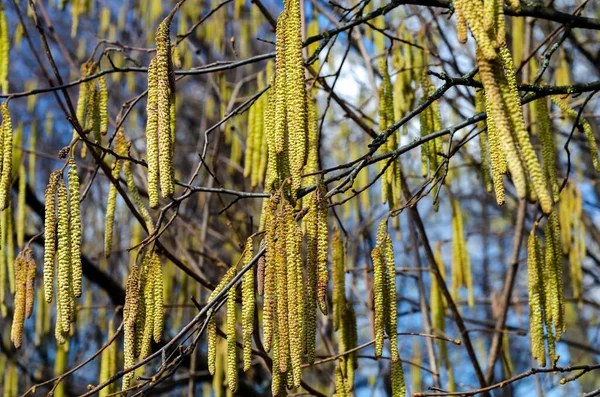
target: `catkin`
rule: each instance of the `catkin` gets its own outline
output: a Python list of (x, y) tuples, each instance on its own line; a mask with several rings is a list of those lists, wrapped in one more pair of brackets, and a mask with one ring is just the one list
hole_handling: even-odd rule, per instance
[[(134, 263), (127, 281), (126, 296), (125, 305), (123, 309), (123, 315), (124, 345), (123, 349), (124, 361), (124, 368), (129, 368), (135, 364), (136, 323), (137, 316), (139, 305), (139, 267)], [(132, 371), (125, 374), (122, 381), (122, 391), (130, 387), (136, 373)]]
[(391, 357), (393, 361), (399, 360), (397, 341), (397, 314), (396, 291), (396, 285), (395, 280), (396, 276), (395, 265), (394, 250), (390, 236), (387, 233), (386, 237), (385, 248), (385, 258), (387, 270), (387, 286), (388, 290), (387, 309), (387, 332), (390, 342)]
[(384, 257), (382, 251), (382, 247), (378, 245), (372, 250), (371, 255), (374, 268), (374, 308), (375, 314), (374, 318), (375, 326), (375, 356), (380, 357), (383, 351), (384, 334), (385, 326), (385, 296), (384, 292), (385, 274), (384, 276), (385, 268)]
[(147, 142), (148, 170), (148, 193), (150, 205), (153, 209), (158, 206), (158, 186), (159, 164), (158, 131), (158, 87), (157, 64), (156, 57), (150, 63), (148, 70), (148, 89), (147, 112), (146, 136)]
[(26, 278), (25, 301), (25, 317), (30, 318), (33, 312), (35, 295), (36, 264), (32, 256), (33, 255), (31, 249), (25, 248), (18, 256), (23, 256), (26, 266)]
[(8, 30), (8, 25), (3, 2), (0, 2), (0, 89), (4, 95), (7, 93), (9, 88), (8, 76), (9, 68), (9, 62), (10, 40)]
[(56, 225), (57, 221), (56, 212), (56, 192), (61, 175), (60, 171), (53, 171), (50, 176), (48, 185), (45, 192), (45, 228), (44, 235), (45, 239), (44, 244), (44, 292), (45, 298), (48, 303), (52, 302), (53, 296), (54, 274), (54, 268), (56, 245)]
[(18, 196), (17, 200), (18, 204), (18, 210), (16, 220), (16, 227), (17, 245), (22, 248), (24, 244), (25, 233), (26, 203), (26, 189), (27, 185), (26, 176), (26, 171), (24, 163), (21, 163), (19, 167), (19, 175)]
[[(251, 367), (252, 353), (252, 336), (254, 329), (254, 314), (255, 306), (254, 283), (254, 269), (250, 269), (244, 274), (242, 284), (242, 306), (243, 350), (244, 371), (248, 371)], [(249, 264), (254, 254), (252, 237), (248, 237), (242, 265), (245, 267)]]
[(237, 362), (236, 325), (236, 314), (237, 310), (236, 305), (236, 290), (235, 285), (228, 290), (227, 307), (227, 379), (229, 388), (233, 394), (237, 389)]
[(153, 323), (154, 326), (153, 331), (153, 337), (155, 342), (158, 343), (161, 341), (164, 324), (163, 303), (164, 299), (162, 266), (159, 258), (157, 254), (153, 251), (151, 259), (152, 284), (154, 312), (153, 311), (154, 316)]
[(342, 323), (342, 317), (345, 311), (345, 282), (344, 259), (344, 248), (340, 231), (336, 228), (333, 235), (332, 246), (332, 268), (333, 290), (333, 309), (334, 331), (339, 330)]
[(528, 238), (528, 249), (527, 247), (528, 257), (527, 261), (528, 267), (528, 281), (530, 328), (530, 336), (532, 355), (538, 361), (538, 365), (545, 366), (546, 362), (546, 357), (544, 343), (544, 303), (545, 299), (543, 287), (543, 264), (541, 256), (541, 249), (539, 240), (533, 228)]
[(80, 185), (77, 167), (75, 162), (72, 157), (69, 163), (68, 180), (69, 178), (69, 213), (70, 211), (69, 227), (71, 242), (71, 254), (72, 284), (75, 297), (80, 297), (82, 292), (82, 273), (81, 250), (81, 224), (80, 201)]
[(11, 340), (17, 349), (21, 347), (24, 321), (25, 317), (26, 305), (27, 264), (25, 258), (20, 254), (16, 259), (14, 264), (8, 264), (15, 267), (16, 287), (14, 298), (14, 308), (12, 325), (11, 330)]
[(392, 397), (402, 397), (406, 396), (406, 388), (405, 384), (404, 373), (401, 360), (391, 361), (391, 375), (392, 393)]
[(10, 200), (10, 190), (12, 182), (13, 145), (12, 141), (13, 137), (13, 131), (11, 118), (8, 107), (7, 102), (3, 102), (0, 106), (0, 110), (2, 114), (2, 124), (1, 128), (2, 140), (2, 171), (0, 177), (0, 210), (4, 210), (8, 207)]
[(327, 267), (328, 241), (327, 216), (328, 214), (328, 205), (326, 197), (326, 188), (321, 178), (317, 183), (316, 197), (317, 205), (317, 239), (318, 243), (317, 254), (317, 265), (318, 281), (317, 285), (318, 299), (318, 304), (321, 311), (324, 315), (328, 315), (327, 302), (327, 287), (329, 277)]
[(60, 306), (60, 312), (56, 315), (61, 317), (61, 322), (63, 333), (66, 334), (69, 332), (72, 315), (72, 303), (71, 264), (71, 240), (69, 222), (69, 201), (67, 188), (63, 180), (58, 185), (57, 195), (58, 199), (58, 222), (57, 233), (58, 237), (57, 252), (57, 295)]
[(156, 33), (157, 52), (156, 57), (157, 98), (158, 130), (159, 166), (159, 176), (162, 196), (165, 198), (174, 194), (174, 173), (172, 153), (173, 151), (173, 143), (171, 127), (171, 112), (172, 94), (174, 89), (173, 78), (173, 69), (170, 48), (170, 21), (165, 20), (159, 26)]
[(101, 75), (98, 80), (99, 90), (99, 99), (98, 97), (99, 105), (100, 127), (100, 131), (101, 135), (106, 135), (108, 130), (108, 111), (107, 107), (108, 103), (108, 92), (105, 77)]

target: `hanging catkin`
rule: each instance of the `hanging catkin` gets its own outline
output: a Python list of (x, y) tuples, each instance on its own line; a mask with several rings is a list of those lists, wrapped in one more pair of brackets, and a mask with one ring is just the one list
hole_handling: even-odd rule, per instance
[(73, 292), (71, 266), (71, 239), (69, 221), (69, 205), (68, 190), (63, 180), (58, 184), (57, 198), (58, 196), (58, 222), (57, 233), (58, 237), (57, 252), (57, 295), (60, 308), (59, 316), (63, 334), (65, 335), (69, 333), (71, 319), (74, 313), (72, 311), (72, 294)]
[(53, 296), (54, 274), (54, 270), (56, 243), (56, 226), (57, 222), (56, 209), (56, 194), (59, 180), (61, 176), (60, 171), (55, 171), (50, 174), (49, 181), (45, 193), (45, 228), (44, 235), (45, 239), (44, 244), (44, 292), (45, 298), (48, 303), (52, 302)]
[(452, 200), (453, 213), (452, 220), (453, 231), (452, 244), (452, 291), (454, 296), (456, 296), (458, 287), (467, 287), (468, 297), (468, 303), (471, 308), (474, 307), (474, 298), (471, 273), (471, 266), (464, 233), (462, 213), (459, 204), (457, 200)]
[(344, 248), (340, 232), (338, 228), (335, 228), (332, 243), (332, 259), (333, 299), (333, 315), (334, 331), (338, 331), (342, 323), (342, 317), (346, 309), (345, 294), (345, 280), (344, 257)]
[(0, 210), (4, 210), (8, 207), (10, 200), (10, 190), (12, 182), (13, 145), (12, 141), (13, 137), (13, 131), (11, 118), (8, 107), (7, 102), (3, 102), (0, 106), (0, 110), (2, 115), (2, 124), (0, 133), (2, 134), (2, 168), (0, 178)]
[(318, 304), (321, 311), (324, 315), (328, 315), (327, 302), (327, 287), (329, 277), (327, 267), (327, 263), (328, 247), (329, 243), (328, 238), (327, 217), (328, 213), (328, 204), (326, 196), (326, 187), (321, 178), (317, 181), (317, 188), (315, 194), (315, 198), (317, 205), (317, 239), (318, 243), (317, 254), (317, 274), (318, 281), (317, 285), (318, 299)]
[(234, 285), (228, 290), (227, 307), (227, 379), (229, 388), (233, 394), (235, 393), (238, 385), (237, 372), (237, 356), (236, 323), (237, 314), (236, 301), (236, 286)]
[(374, 308), (375, 314), (374, 318), (375, 326), (375, 356), (380, 357), (383, 351), (383, 347), (385, 326), (385, 273), (385, 264), (381, 246), (377, 244), (371, 253), (374, 269)]
[(105, 77), (101, 75), (98, 79), (99, 91), (98, 90), (99, 95), (98, 99), (99, 103), (100, 129), (100, 135), (106, 135), (108, 130), (108, 111), (107, 107), (108, 103), (108, 92)]
[(16, 220), (16, 227), (17, 245), (22, 248), (24, 244), (25, 232), (26, 204), (26, 190), (27, 186), (26, 175), (26, 169), (24, 163), (21, 163), (19, 167), (19, 173), (18, 196), (17, 200), (18, 206), (18, 210)]
[(14, 266), (15, 268), (16, 286), (14, 298), (14, 308), (12, 325), (11, 330), (11, 340), (17, 349), (21, 347), (24, 321), (25, 320), (27, 279), (28, 266), (22, 254), (19, 254), (13, 264), (9, 264), (9, 266)]
[(8, 30), (8, 25), (3, 2), (0, 2), (0, 89), (3, 94), (7, 94), (9, 87), (8, 77), (9, 67), (9, 62), (10, 40)]
[[(248, 371), (251, 367), (252, 353), (252, 336), (254, 329), (254, 316), (255, 306), (254, 283), (254, 269), (250, 269), (244, 274), (242, 284), (242, 307), (243, 351), (244, 371)], [(245, 250), (242, 266), (247, 266), (250, 262), (254, 255), (253, 244), (252, 237), (248, 237)]]
[(157, 61), (155, 57), (150, 63), (148, 70), (148, 88), (147, 111), (147, 118), (146, 133), (147, 145), (148, 167), (148, 192), (150, 205), (153, 209), (158, 206), (158, 186), (159, 164), (158, 131), (158, 92)]
[[(127, 282), (125, 305), (123, 309), (123, 321), (124, 343), (123, 351), (124, 359), (124, 368), (129, 368), (135, 364), (136, 321), (139, 303), (139, 268), (135, 263), (131, 269)], [(122, 391), (130, 387), (135, 375), (135, 371), (127, 372), (123, 377), (122, 386)]]
[(69, 178), (69, 211), (70, 215), (69, 222), (69, 229), (71, 241), (71, 255), (70, 253), (71, 262), (72, 286), (75, 297), (80, 297), (82, 292), (82, 273), (81, 250), (81, 224), (80, 201), (80, 186), (77, 166), (72, 157), (69, 163), (68, 180)]
[(543, 283), (543, 263), (540, 244), (534, 228), (531, 232), (528, 238), (528, 287), (529, 299), (530, 335), (532, 355), (538, 361), (538, 365), (542, 366), (546, 366), (546, 356), (544, 342), (544, 313), (545, 299)]

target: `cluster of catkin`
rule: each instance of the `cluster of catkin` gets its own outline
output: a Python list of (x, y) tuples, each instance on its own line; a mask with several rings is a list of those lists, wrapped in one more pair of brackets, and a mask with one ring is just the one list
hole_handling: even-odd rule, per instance
[[(381, 60), (380, 68), (383, 78), (379, 88), (379, 127), (382, 132), (393, 124), (395, 120), (394, 99), (394, 89), (391, 82), (388, 68), (387, 57)], [(394, 207), (396, 203), (400, 201), (400, 164), (398, 158), (394, 158), (389, 162), (385, 162), (380, 166), (382, 174), (382, 203), (388, 203), (390, 208)], [(386, 141), (381, 148), (382, 152), (390, 152), (397, 149), (399, 142), (398, 132), (394, 132)]]
[[(563, 253), (558, 215), (554, 212), (548, 216), (544, 231), (544, 247), (536, 232), (536, 226), (532, 229), (528, 239), (528, 284), (530, 315), (530, 332), (532, 355), (537, 359), (540, 366), (546, 366), (546, 351), (548, 353), (552, 367), (556, 364), (558, 357), (555, 350), (555, 341), (559, 340), (565, 330), (562, 273), (562, 259)], [(547, 333), (544, 337), (544, 328)]]
[[(79, 84), (79, 92), (76, 111), (77, 118), (83, 130), (84, 134), (92, 133), (93, 141), (100, 144), (103, 136), (107, 134), (108, 128), (108, 112), (107, 108), (108, 102), (108, 94), (106, 81), (103, 75), (96, 79)], [(98, 63), (87, 62), (81, 65), (81, 77), (84, 78), (96, 72), (98, 68)], [(85, 158), (87, 145), (83, 145), (81, 155)], [(74, 130), (74, 138), (79, 135)]]
[(451, 286), (452, 296), (457, 297), (459, 287), (466, 287), (468, 295), (468, 303), (471, 308), (474, 307), (474, 295), (473, 291), (471, 269), (470, 260), (464, 233), (463, 218), (458, 200), (452, 200), (453, 215), (452, 216), (452, 225), (453, 235), (452, 239)]
[[(531, 198), (537, 198), (544, 213), (548, 214), (552, 211), (553, 199), (543, 178), (542, 168), (529, 138), (517, 89), (516, 74), (511, 54), (506, 44), (503, 5), (502, 0), (469, 1), (465, 0), (456, 0), (454, 4), (456, 14), (458, 35), (461, 42), (466, 42), (466, 26), (468, 25), (477, 43), (477, 58), (480, 77), (484, 87), (485, 97), (485, 109), (487, 113), (488, 139), (488, 146), (490, 154), (490, 166), (498, 203), (504, 203), (504, 191), (501, 185), (501, 175), (509, 170), (519, 198), (526, 198), (529, 189)], [(484, 151), (481, 156), (488, 156)]]
[(174, 168), (173, 163), (175, 124), (175, 83), (170, 38), (170, 27), (171, 19), (168, 17), (160, 23), (156, 33), (156, 55), (152, 60), (148, 68), (148, 91), (146, 132), (148, 159), (148, 193), (151, 207), (154, 208), (158, 206), (159, 181), (162, 198), (172, 196), (174, 192)]
[(392, 366), (392, 387), (394, 396), (405, 395), (404, 375), (398, 352), (397, 339), (397, 313), (396, 290), (396, 273), (394, 251), (392, 240), (388, 232), (388, 218), (384, 218), (378, 228), (376, 244), (371, 253), (374, 275), (374, 314), (375, 336), (375, 357), (382, 356), (385, 336), (389, 337)]
[(22, 341), (23, 328), (25, 318), (29, 318), (33, 312), (34, 302), (34, 294), (36, 271), (36, 265), (32, 256), (32, 252), (30, 248), (25, 248), (17, 257), (14, 264), (15, 270), (15, 278), (16, 282), (14, 300), (14, 306), (13, 319), (11, 331), (11, 340), (16, 348), (20, 348)]
[(55, 171), (51, 173), (45, 195), (45, 210), (44, 283), (44, 292), (45, 298), (48, 303), (52, 301), (54, 293), (54, 280), (56, 279), (57, 310), (55, 330), (55, 337), (60, 344), (64, 343), (70, 331), (70, 325), (75, 319), (75, 298), (80, 297), (82, 292), (81, 234), (80, 195), (80, 186), (78, 172), (75, 162), (71, 157), (68, 164), (68, 177), (69, 187), (65, 183), (61, 171)]
[(4, 4), (0, 0), (0, 91), (3, 93), (7, 93), (9, 84), (8, 82), (9, 62), (10, 40), (8, 32), (8, 24), (5, 12)]
[(306, 93), (304, 77), (304, 65), (302, 53), (301, 23), (300, 4), (299, 0), (286, 0), (284, 9), (278, 17), (276, 31), (276, 69), (274, 79), (273, 92), (269, 96), (265, 116), (264, 125), (268, 149), (268, 163), (267, 188), (271, 190), (270, 181), (277, 189), (286, 180), (291, 179), (290, 187), (285, 187), (288, 191), (286, 197), (294, 206), (296, 201), (296, 193), (302, 185), (302, 173), (307, 160), (307, 145), (309, 130), (308, 125), (308, 103), (309, 99)]
[[(123, 315), (124, 345), (123, 349), (124, 355), (124, 367), (128, 368), (134, 365), (137, 359), (143, 359), (151, 353), (152, 341), (159, 343), (162, 337), (164, 324), (163, 305), (164, 299), (162, 266), (158, 255), (153, 251), (145, 255), (141, 265), (134, 264), (128, 278), (126, 290), (126, 297)], [(124, 375), (122, 383), (122, 390), (129, 388), (136, 373), (132, 371)]]

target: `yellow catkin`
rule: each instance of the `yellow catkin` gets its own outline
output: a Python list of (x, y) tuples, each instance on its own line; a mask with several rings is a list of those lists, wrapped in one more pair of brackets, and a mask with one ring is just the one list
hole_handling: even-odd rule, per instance
[(160, 188), (163, 198), (173, 195), (174, 191), (173, 142), (171, 127), (171, 112), (172, 94), (174, 90), (173, 68), (172, 64), (170, 48), (170, 20), (165, 20), (159, 26), (156, 33), (157, 54), (156, 59), (157, 93), (158, 133), (159, 163), (159, 170)]
[(547, 315), (548, 319), (555, 325), (556, 339), (560, 339), (561, 335), (564, 330), (564, 304), (563, 293), (562, 270), (562, 251), (560, 235), (560, 229), (556, 210), (550, 214), (544, 231), (545, 235), (546, 248), (544, 264), (544, 275), (546, 279), (546, 300), (549, 307)]
[(286, 217), (286, 243), (287, 277), (288, 318), (289, 330), (290, 360), (292, 367), (292, 377), (294, 386), (299, 388), (301, 379), (302, 345), (302, 324), (301, 315), (303, 307), (301, 295), (302, 296), (304, 292), (302, 286), (303, 273), (302, 270), (301, 247), (301, 232), (294, 218), (293, 210), (290, 205), (285, 211)]
[(69, 227), (71, 242), (71, 257), (72, 279), (72, 286), (75, 297), (80, 297), (82, 292), (82, 273), (81, 250), (81, 224), (80, 201), (80, 187), (78, 171), (75, 161), (72, 158), (69, 162), (68, 180), (69, 178), (69, 202), (70, 222)]
[(160, 259), (156, 253), (152, 253), (151, 266), (153, 286), (154, 317), (153, 322), (153, 337), (155, 342), (158, 343), (161, 341), (164, 324), (163, 302), (164, 300), (163, 281), (162, 264), (160, 263)]
[(336, 392), (334, 396), (339, 397), (346, 397), (349, 395), (346, 386), (344, 378), (341, 367), (338, 365), (335, 369), (335, 380)]
[(277, 304), (276, 297), (277, 283), (276, 245), (276, 224), (277, 196), (272, 196), (268, 201), (265, 210), (265, 244), (266, 248), (265, 257), (265, 275), (264, 288), (263, 311), (263, 324), (264, 344), (267, 351), (271, 350), (273, 340), (274, 320)]
[(148, 70), (148, 89), (147, 112), (146, 136), (147, 142), (148, 170), (148, 193), (150, 205), (153, 209), (158, 206), (158, 189), (159, 167), (158, 129), (158, 88), (157, 61), (155, 57), (150, 63)]
[[(266, 138), (264, 131), (263, 121), (264, 105), (266, 101), (265, 95), (262, 95), (255, 103), (255, 116), (252, 122), (252, 126), (249, 125), (249, 129), (252, 128), (255, 132), (253, 146), (256, 148), (252, 154), (251, 162), (252, 166), (251, 179), (251, 186), (255, 187), (264, 181), (264, 175), (266, 168), (267, 161)], [(257, 78), (258, 82), (257, 86), (258, 90), (264, 89), (264, 78), (262, 73)]]
[(401, 360), (391, 361), (391, 377), (392, 393), (392, 397), (402, 397), (406, 396), (406, 388), (405, 384), (404, 373)]
[[(468, 24), (471, 31), (477, 43), (479, 49), (484, 57), (489, 60), (495, 59), (497, 55), (495, 47), (495, 42), (496, 36), (491, 31), (486, 29), (484, 23), (482, 16), (484, 15), (483, 5), (481, 1), (455, 0), (453, 4), (456, 11), (462, 15)], [(463, 23), (457, 16), (457, 20), (459, 33), (459, 40), (464, 40), (466, 36), (462, 31), (465, 27), (462, 27)]]
[(33, 312), (35, 296), (35, 280), (37, 271), (35, 262), (33, 258), (31, 249), (25, 248), (19, 255), (24, 257), (26, 265), (26, 280), (25, 303), (25, 317), (30, 318)]
[(535, 101), (535, 116), (537, 121), (539, 137), (542, 145), (542, 175), (544, 182), (548, 183), (553, 194), (554, 201), (558, 201), (559, 195), (559, 186), (556, 169), (556, 148), (554, 138), (551, 132), (551, 123), (548, 111), (547, 101), (544, 97)]
[(306, 258), (307, 274), (306, 293), (304, 303), (304, 330), (305, 350), (310, 364), (314, 363), (315, 357), (316, 318), (317, 296), (317, 280), (318, 262), (317, 258), (318, 250), (318, 226), (317, 222), (318, 218), (318, 209), (317, 192), (313, 192), (310, 197), (309, 204), (309, 211), (303, 220), (306, 239)]
[[(478, 135), (480, 152), (481, 162), (481, 171), (482, 171), (487, 192), (491, 192), (492, 188), (492, 180), (490, 176), (490, 160), (488, 154), (488, 144), (489, 138), (487, 138), (488, 134), (483, 131)], [(485, 111), (485, 99), (483, 95), (483, 91), (480, 90), (476, 92), (475, 98), (476, 108), (476, 113), (479, 113)], [(478, 128), (483, 130), (485, 125), (482, 121), (481, 123), (478, 123)]]
[(151, 351), (151, 344), (155, 326), (154, 321), (156, 307), (155, 302), (154, 290), (155, 274), (153, 270), (153, 261), (155, 254), (153, 253), (145, 256), (142, 266), (142, 276), (143, 286), (140, 290), (140, 298), (144, 304), (139, 306), (143, 307), (144, 317), (137, 320), (137, 326), (142, 326), (142, 334), (141, 343), (138, 339), (139, 353), (140, 358), (146, 357)]
[(286, 137), (287, 114), (286, 109), (286, 75), (285, 71), (286, 65), (286, 55), (285, 57), (286, 45), (285, 26), (287, 22), (287, 11), (285, 8), (278, 17), (276, 31), (276, 63), (275, 86), (275, 99), (274, 103), (275, 107), (274, 132), (274, 145), (277, 153), (282, 153), (286, 151), (288, 143)]
[(390, 340), (391, 357), (393, 361), (399, 360), (397, 341), (397, 313), (396, 290), (396, 283), (395, 281), (396, 277), (394, 251), (392, 241), (388, 233), (386, 236), (385, 249), (384, 255), (385, 257), (387, 272), (387, 285), (388, 289), (387, 310), (388, 314), (387, 315), (388, 320), (386, 325), (388, 337)]
[(307, 120), (306, 97), (304, 78), (304, 63), (302, 55), (302, 45), (300, 0), (288, 0), (287, 5), (287, 19), (285, 29), (286, 40), (285, 45), (286, 66), (285, 70), (286, 76), (286, 105), (288, 109), (288, 129), (290, 157), (292, 176), (292, 188), (293, 196), (301, 186), (301, 175), (306, 159), (307, 149), (306, 145), (307, 139)]
[(345, 310), (345, 281), (344, 258), (344, 248), (340, 231), (336, 228), (333, 235), (332, 246), (332, 269), (333, 291), (333, 309), (334, 331), (336, 331), (341, 327), (343, 315)]
[(321, 311), (325, 316), (328, 313), (327, 304), (327, 289), (329, 277), (327, 267), (327, 259), (329, 242), (327, 225), (328, 205), (326, 197), (326, 187), (320, 178), (317, 184), (316, 196), (317, 206), (317, 238), (318, 242), (317, 255), (317, 267), (318, 281), (317, 285), (318, 299), (318, 304)]
[(56, 225), (57, 221), (56, 212), (56, 193), (59, 179), (61, 175), (60, 171), (55, 171), (51, 173), (45, 193), (45, 228), (44, 235), (45, 239), (44, 246), (44, 292), (45, 298), (48, 303), (52, 302), (53, 296), (54, 274), (54, 268), (56, 244)]
[(8, 76), (9, 70), (9, 61), (10, 41), (8, 29), (8, 25), (6, 16), (5, 11), (4, 4), (0, 2), (0, 89), (4, 95), (7, 93), (9, 88)]
[[(248, 371), (251, 367), (252, 362), (252, 336), (254, 329), (254, 316), (255, 306), (254, 283), (254, 269), (250, 269), (244, 274), (242, 284), (242, 321), (243, 351), (244, 371)], [(247, 266), (250, 262), (254, 254), (252, 237), (248, 237), (242, 265)]]
[(538, 365), (545, 366), (546, 362), (546, 358), (544, 342), (544, 302), (545, 300), (543, 282), (543, 263), (541, 255), (541, 249), (539, 240), (535, 233), (535, 227), (531, 232), (528, 238), (528, 256), (527, 260), (528, 268), (528, 290), (529, 298), (530, 336), (532, 356), (538, 361)]
[(57, 252), (57, 296), (60, 303), (60, 313), (56, 316), (60, 315), (62, 328), (64, 334), (69, 333), (71, 319), (73, 315), (72, 306), (73, 293), (71, 259), (71, 239), (69, 221), (69, 207), (68, 190), (63, 180), (59, 184), (57, 193), (58, 201), (58, 222), (57, 233), (58, 237)]
[[(139, 304), (139, 270), (138, 266), (134, 264), (131, 269), (127, 282), (125, 305), (123, 311), (123, 321), (124, 343), (123, 347), (124, 363), (124, 368), (129, 368), (135, 364), (136, 322)], [(122, 385), (122, 391), (130, 387), (135, 375), (135, 371), (131, 371), (123, 376)]]
[(227, 305), (227, 378), (229, 389), (234, 393), (236, 392), (238, 384), (237, 380), (237, 355), (236, 332), (236, 319), (237, 315), (236, 300), (236, 289), (234, 284), (228, 292)]
[(140, 195), (139, 191), (135, 182), (132, 170), (131, 169), (131, 162), (125, 162), (123, 166), (123, 170), (126, 178), (126, 182), (128, 189), (132, 196), (137, 208), (145, 222), (148, 229), (149, 233), (154, 233), (154, 225), (152, 219), (148, 210)]
[(26, 211), (26, 195), (27, 181), (26, 170), (23, 162), (19, 167), (19, 173), (18, 196), (17, 200), (18, 204), (18, 210), (16, 220), (16, 227), (17, 245), (22, 248), (24, 244), (25, 232), (25, 221), (27, 212)]
[(275, 260), (277, 276), (277, 318), (279, 346), (279, 362), (280, 372), (287, 372), (289, 367), (290, 347), (288, 309), (288, 278), (286, 258), (287, 253), (286, 248), (286, 222), (288, 217), (286, 213), (290, 211), (290, 205), (283, 205), (278, 215), (277, 238), (275, 248)]
[(100, 126), (100, 131), (101, 135), (106, 135), (108, 130), (108, 108), (107, 110), (108, 102), (108, 92), (105, 77), (101, 76), (98, 80), (99, 90), (99, 104)]
[(8, 207), (10, 200), (10, 190), (12, 182), (13, 145), (13, 131), (11, 118), (8, 107), (7, 102), (3, 102), (0, 106), (0, 110), (2, 115), (2, 125), (1, 129), (2, 139), (2, 171), (0, 177), (0, 210), (4, 210)]
[(257, 113), (257, 99), (248, 111), (248, 123), (247, 121), (248, 128), (246, 144), (246, 149), (244, 163), (244, 168), (243, 173), (244, 177), (248, 177), (251, 175), (253, 168), (253, 158), (254, 154), (258, 149), (255, 145), (257, 131), (255, 131), (255, 118), (260, 116)]
[(5, 211), (1, 212), (4, 219), (5, 227), (3, 231), (4, 240), (3, 244), (6, 248), (6, 263), (8, 264), (9, 290), (11, 293), (15, 293), (15, 270), (14, 266), (9, 265), (14, 262), (15, 257), (14, 246), (13, 220), (12, 209), (12, 205), (10, 205)]
[(374, 318), (375, 326), (375, 356), (380, 357), (383, 351), (384, 334), (385, 326), (385, 294), (384, 290), (385, 276), (385, 264), (381, 246), (377, 245), (372, 251), (371, 253), (374, 269), (374, 308), (375, 314)]
[(467, 288), (468, 296), (468, 301), (470, 308), (474, 307), (474, 297), (472, 283), (470, 260), (464, 235), (464, 231), (462, 215), (458, 201), (452, 200), (453, 212), (453, 231), (452, 246), (453, 250), (452, 257), (452, 290), (455, 295), (458, 288), (463, 286)]
[(216, 367), (216, 361), (217, 329), (216, 318), (213, 314), (209, 320), (207, 328), (208, 362), (208, 367), (210, 375), (215, 375)]
[(15, 267), (16, 285), (14, 300), (14, 308), (12, 325), (11, 330), (11, 340), (17, 349), (21, 347), (22, 342), (23, 328), (25, 317), (27, 273), (27, 264), (23, 256), (19, 255), (16, 259), (14, 264), (8, 264)]

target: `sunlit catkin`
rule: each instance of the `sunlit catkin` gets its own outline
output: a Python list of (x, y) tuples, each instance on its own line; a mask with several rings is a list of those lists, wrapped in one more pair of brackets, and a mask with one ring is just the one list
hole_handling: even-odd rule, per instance
[(528, 238), (527, 254), (528, 274), (529, 311), (530, 325), (530, 336), (532, 356), (538, 361), (538, 365), (545, 366), (546, 362), (546, 358), (544, 342), (544, 303), (545, 299), (543, 283), (543, 260), (541, 254), (541, 249), (539, 240), (535, 233), (535, 227), (531, 232)]
[(11, 118), (6, 100), (0, 105), (0, 109), (2, 116), (2, 124), (1, 128), (2, 140), (2, 169), (0, 177), (0, 210), (4, 210), (8, 207), (10, 200), (10, 190), (12, 182), (13, 145), (13, 131)]
[(71, 258), (71, 241), (69, 221), (69, 205), (68, 190), (63, 180), (58, 185), (57, 195), (58, 199), (58, 221), (57, 234), (58, 238), (57, 251), (57, 295), (60, 306), (60, 314), (63, 333), (69, 333), (71, 318), (73, 314), (72, 307)]
[(9, 64), (10, 38), (9, 39), (8, 25), (3, 2), (0, 2), (0, 89), (3, 94), (6, 94), (8, 92), (9, 84), (8, 80)]
[(19, 174), (18, 195), (17, 200), (18, 206), (18, 210), (16, 218), (16, 227), (17, 245), (22, 248), (24, 244), (25, 232), (25, 220), (27, 212), (26, 209), (26, 194), (27, 182), (26, 169), (23, 163), (19, 167)]
[[(127, 282), (125, 305), (123, 311), (123, 321), (124, 343), (123, 351), (124, 359), (124, 367), (129, 368), (135, 364), (136, 321), (137, 317), (139, 301), (139, 268), (135, 263), (131, 269)], [(127, 389), (131, 384), (136, 373), (132, 370), (123, 376), (122, 386), (122, 390)]]
[(373, 262), (374, 272), (374, 308), (375, 314), (374, 318), (375, 326), (375, 356), (380, 357), (383, 351), (383, 347), (385, 326), (385, 295), (384, 291), (385, 287), (385, 264), (381, 246), (377, 245), (371, 252), (371, 257)]
[(147, 111), (147, 121), (146, 130), (148, 165), (148, 193), (150, 205), (153, 209), (158, 206), (159, 160), (158, 135), (158, 87), (157, 64), (156, 57), (150, 63), (148, 70), (148, 88)]
[(391, 361), (391, 377), (392, 393), (392, 397), (402, 397), (406, 396), (406, 388), (405, 384), (404, 373), (401, 360), (397, 360), (395, 361)]
[(21, 348), (24, 321), (25, 317), (27, 272), (27, 264), (23, 256), (19, 255), (16, 259), (14, 264), (8, 264), (15, 267), (16, 285), (14, 299), (14, 305), (13, 318), (11, 330), (11, 339), (16, 349)]
[[(242, 321), (243, 351), (244, 371), (251, 369), (252, 351), (252, 336), (254, 329), (254, 316), (255, 306), (254, 283), (254, 269), (250, 269), (243, 275), (242, 288)], [(247, 266), (250, 262), (254, 254), (252, 237), (248, 237), (244, 255), (243, 266)]]
[(391, 357), (393, 361), (399, 360), (397, 341), (397, 312), (396, 289), (396, 274), (395, 265), (394, 250), (391, 238), (387, 233), (385, 244), (385, 250), (384, 254), (386, 263), (387, 273), (387, 280), (388, 296), (386, 301), (387, 305), (387, 323), (386, 325), (388, 337), (390, 341), (390, 345)]
[(30, 248), (26, 248), (18, 255), (23, 257), (26, 265), (26, 280), (25, 303), (25, 317), (30, 318), (33, 312), (35, 296), (35, 282), (37, 270), (35, 261), (33, 258), (33, 254)]
[(44, 292), (45, 298), (48, 303), (52, 302), (53, 296), (54, 274), (54, 270), (56, 243), (56, 225), (57, 221), (56, 210), (56, 194), (59, 180), (61, 176), (60, 171), (55, 171), (50, 174), (49, 181), (45, 193), (45, 228), (44, 235), (45, 239), (44, 244)]
[(234, 284), (228, 291), (227, 306), (227, 379), (229, 388), (234, 394), (237, 389), (237, 355), (236, 332), (236, 319), (237, 315), (236, 300), (236, 288)]
[(172, 94), (174, 90), (174, 80), (172, 76), (173, 70), (171, 58), (170, 43), (170, 20), (165, 20), (159, 26), (156, 33), (157, 52), (156, 57), (157, 100), (158, 128), (159, 170), (160, 188), (163, 198), (173, 195), (174, 189), (173, 146), (171, 127), (171, 112)]
[(317, 250), (317, 295), (319, 308), (324, 315), (328, 315), (327, 302), (327, 289), (329, 277), (327, 267), (328, 248), (329, 242), (327, 225), (328, 207), (328, 203), (326, 197), (326, 187), (321, 178), (317, 183), (317, 188), (315, 193), (317, 205), (317, 239), (318, 243)]
[(161, 264), (159, 256), (153, 251), (151, 259), (151, 266), (150, 270), (152, 274), (151, 278), (152, 282), (153, 300), (154, 309), (153, 314), (153, 339), (157, 344), (161, 341), (164, 324), (163, 301), (164, 301), (163, 280), (162, 264)]
[(71, 158), (69, 165), (68, 177), (69, 181), (69, 213), (70, 211), (69, 227), (71, 242), (71, 262), (73, 290), (75, 297), (80, 297), (82, 292), (82, 273), (81, 250), (81, 224), (80, 201), (80, 187), (78, 171), (75, 161)]
[(107, 110), (108, 102), (108, 92), (105, 77), (101, 75), (98, 79), (99, 89), (99, 99), (98, 97), (99, 104), (100, 126), (100, 131), (101, 135), (106, 135), (108, 130), (108, 108)]
[(340, 231), (336, 228), (333, 235), (332, 248), (332, 268), (333, 290), (333, 309), (334, 331), (337, 331), (340, 327), (342, 323), (342, 317), (345, 310), (345, 281), (344, 258), (344, 248)]

